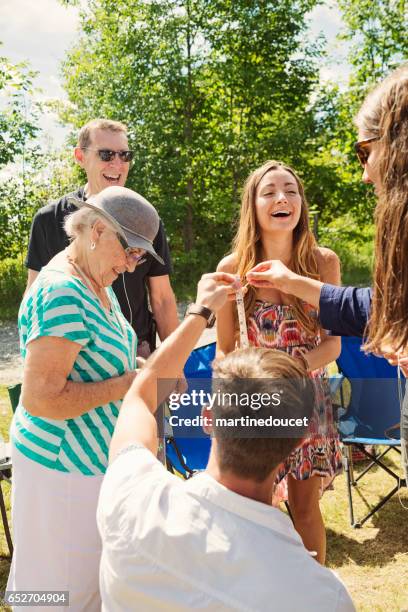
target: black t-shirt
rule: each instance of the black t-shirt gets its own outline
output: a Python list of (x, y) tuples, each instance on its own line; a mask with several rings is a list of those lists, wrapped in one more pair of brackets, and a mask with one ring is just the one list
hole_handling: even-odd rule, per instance
[[(125, 273), (115, 280), (112, 286), (125, 317), (130, 321), (140, 340), (151, 338), (152, 322), (153, 318), (148, 306), (148, 296), (146, 282), (146, 278), (150, 277), (167, 275), (171, 273), (171, 259), (166, 236), (162, 221), (160, 221), (159, 230), (153, 242), (156, 252), (163, 258), (165, 265), (160, 264), (152, 255), (146, 253), (146, 261), (137, 267), (133, 273)], [(38, 210), (34, 217), (31, 228), (28, 250), (25, 265), (30, 269), (39, 271), (59, 252), (69, 245), (69, 240), (64, 229), (64, 220), (67, 215), (76, 210), (75, 206), (67, 201), (72, 196), (85, 201), (85, 188), (81, 187), (78, 191), (65, 195), (59, 200), (51, 203)], [(130, 311), (124, 288), (124, 283), (129, 300), (131, 311)]]

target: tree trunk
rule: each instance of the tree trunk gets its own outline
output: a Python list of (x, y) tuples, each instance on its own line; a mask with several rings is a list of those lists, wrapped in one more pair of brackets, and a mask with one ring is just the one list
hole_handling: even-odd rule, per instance
[(184, 224), (184, 244), (185, 252), (188, 253), (194, 248), (194, 234), (193, 225), (194, 209), (193, 205), (194, 195), (194, 186), (191, 171), (193, 159), (192, 147), (193, 139), (192, 94), (191, 49), (192, 45), (191, 32), (190, 2), (188, 0), (186, 5), (187, 19), (187, 32), (186, 36), (187, 54), (187, 93), (184, 114), (184, 136), (186, 144), (187, 154), (187, 162), (188, 166), (187, 171), (186, 194), (186, 214)]
[(187, 182), (186, 191), (187, 189), (187, 196), (186, 215), (184, 225), (184, 240), (185, 252), (189, 252), (193, 249), (194, 245), (193, 217), (193, 182), (190, 177)]

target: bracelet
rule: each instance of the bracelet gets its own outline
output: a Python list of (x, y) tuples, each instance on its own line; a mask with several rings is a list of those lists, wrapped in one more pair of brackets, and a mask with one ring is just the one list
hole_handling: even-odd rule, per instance
[(301, 361), (307, 373), (308, 372), (310, 371), (310, 367), (306, 358), (303, 353), (299, 353), (295, 358)]

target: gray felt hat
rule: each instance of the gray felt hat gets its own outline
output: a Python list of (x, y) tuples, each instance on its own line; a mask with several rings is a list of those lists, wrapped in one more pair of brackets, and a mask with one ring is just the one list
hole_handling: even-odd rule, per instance
[(68, 199), (78, 208), (88, 207), (96, 210), (111, 223), (128, 243), (129, 247), (136, 247), (144, 249), (164, 266), (164, 261), (156, 252), (153, 246), (153, 241), (159, 230), (160, 219), (156, 210), (143, 196), (125, 187), (111, 186), (85, 201), (72, 197)]

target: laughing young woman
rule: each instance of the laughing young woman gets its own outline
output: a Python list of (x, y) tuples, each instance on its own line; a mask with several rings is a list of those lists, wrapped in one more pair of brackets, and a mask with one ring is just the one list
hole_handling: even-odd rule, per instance
[[(315, 310), (304, 302), (273, 289), (256, 289), (250, 286), (245, 296), (245, 307), (250, 345), (282, 350), (299, 359), (316, 382), (317, 402), (309, 437), (289, 457), (279, 470), (279, 481), (286, 477), (288, 500), (296, 528), (308, 550), (317, 552), (317, 561), (324, 564), (326, 545), (325, 529), (318, 503), (322, 490), (341, 470), (341, 454), (338, 437), (333, 422), (329, 388), (323, 379), (325, 366), (337, 358), (340, 352), (340, 339), (326, 334), (319, 326)], [(340, 284), (340, 264), (335, 253), (327, 249), (319, 248), (309, 227), (308, 208), (302, 183), (292, 168), (275, 161), (268, 161), (249, 176), (244, 187), (239, 227), (234, 241), (233, 252), (220, 262), (218, 270), (238, 274), (243, 282), (248, 271), (264, 260), (279, 259), (296, 273), (334, 284)], [(234, 303), (228, 303), (217, 315), (217, 352), (220, 357), (232, 351), (238, 345), (237, 322)]]
[[(355, 120), (358, 130), (358, 141), (355, 148), (363, 169), (362, 181), (367, 184), (373, 184), (378, 200), (375, 212), (376, 236), (375, 247), (374, 288), (336, 287), (308, 278), (299, 270), (289, 270), (284, 261), (268, 261), (256, 266), (247, 274), (247, 280), (254, 286), (278, 290), (305, 300), (319, 308), (320, 318), (326, 328), (340, 335), (364, 336), (367, 341), (366, 350), (382, 354), (394, 365), (398, 364), (408, 378), (408, 276), (406, 270), (406, 261), (408, 245), (408, 62), (392, 72), (367, 95)], [(408, 386), (406, 391), (401, 416), (401, 431), (402, 465), (408, 480)]]

